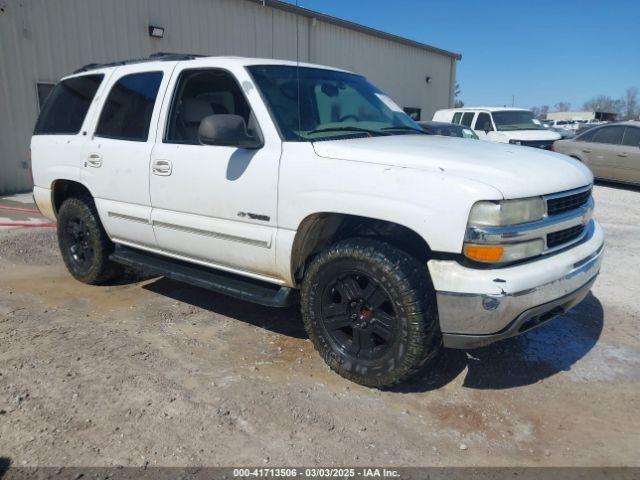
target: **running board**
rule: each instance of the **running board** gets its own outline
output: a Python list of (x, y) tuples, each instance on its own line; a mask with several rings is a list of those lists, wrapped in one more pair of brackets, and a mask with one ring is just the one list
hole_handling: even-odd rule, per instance
[(294, 302), (296, 290), (286, 287), (282, 287), (265, 282), (202, 266), (167, 257), (145, 252), (127, 247), (117, 245), (115, 252), (111, 254), (110, 259), (125, 266), (141, 268), (148, 272), (247, 301), (271, 307), (288, 307)]

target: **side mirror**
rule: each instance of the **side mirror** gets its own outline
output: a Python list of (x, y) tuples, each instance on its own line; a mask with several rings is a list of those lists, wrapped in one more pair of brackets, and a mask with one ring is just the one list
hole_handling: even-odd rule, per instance
[(249, 135), (246, 123), (242, 117), (238, 115), (228, 114), (214, 114), (206, 117), (201, 120), (198, 131), (198, 138), (200, 143), (204, 145), (212, 145), (236, 147), (250, 149), (258, 149), (264, 146), (260, 138)]
[(493, 131), (493, 129), (490, 122), (485, 122), (484, 125), (484, 130), (485, 134), (487, 134), (491, 131)]

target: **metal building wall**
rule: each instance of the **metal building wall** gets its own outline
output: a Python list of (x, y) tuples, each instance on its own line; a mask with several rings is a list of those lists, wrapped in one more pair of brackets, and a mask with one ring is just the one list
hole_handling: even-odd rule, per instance
[[(345, 68), (365, 75), (403, 106), (421, 108), (423, 118), (430, 119), (434, 111), (452, 105), (456, 58), (381, 38), (323, 21), (309, 18), (246, 0), (0, 0), (0, 194), (31, 189), (31, 183), (27, 169), (28, 144), (38, 110), (36, 83), (56, 81), (84, 64), (145, 56), (158, 51), (296, 59)], [(148, 24), (165, 27), (164, 39), (149, 38)], [(431, 83), (426, 83), (425, 76), (433, 77)]]

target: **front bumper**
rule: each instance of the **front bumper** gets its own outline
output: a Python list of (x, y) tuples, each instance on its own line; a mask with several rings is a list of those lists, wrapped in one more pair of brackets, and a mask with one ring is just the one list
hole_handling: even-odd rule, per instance
[(497, 269), (476, 269), (463, 266), (453, 261), (431, 260), (428, 265), (436, 291), (437, 305), (444, 346), (452, 348), (477, 348), (525, 332), (566, 311), (583, 300), (588, 293), (599, 271), (603, 256), (604, 238), (602, 230), (598, 223), (593, 220), (589, 222), (587, 235), (580, 243), (564, 251), (530, 263)]

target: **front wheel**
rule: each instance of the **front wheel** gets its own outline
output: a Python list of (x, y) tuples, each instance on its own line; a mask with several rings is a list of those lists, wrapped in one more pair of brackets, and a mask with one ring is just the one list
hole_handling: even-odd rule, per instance
[(311, 263), (305, 276), (301, 290), (302, 315), (306, 330), (315, 347), (333, 370), (348, 379), (366, 386), (383, 388), (402, 382), (434, 356), (440, 347), (441, 341), (432, 289), (426, 267), (405, 252), (386, 243), (371, 239), (357, 238), (339, 242), (319, 254)]

